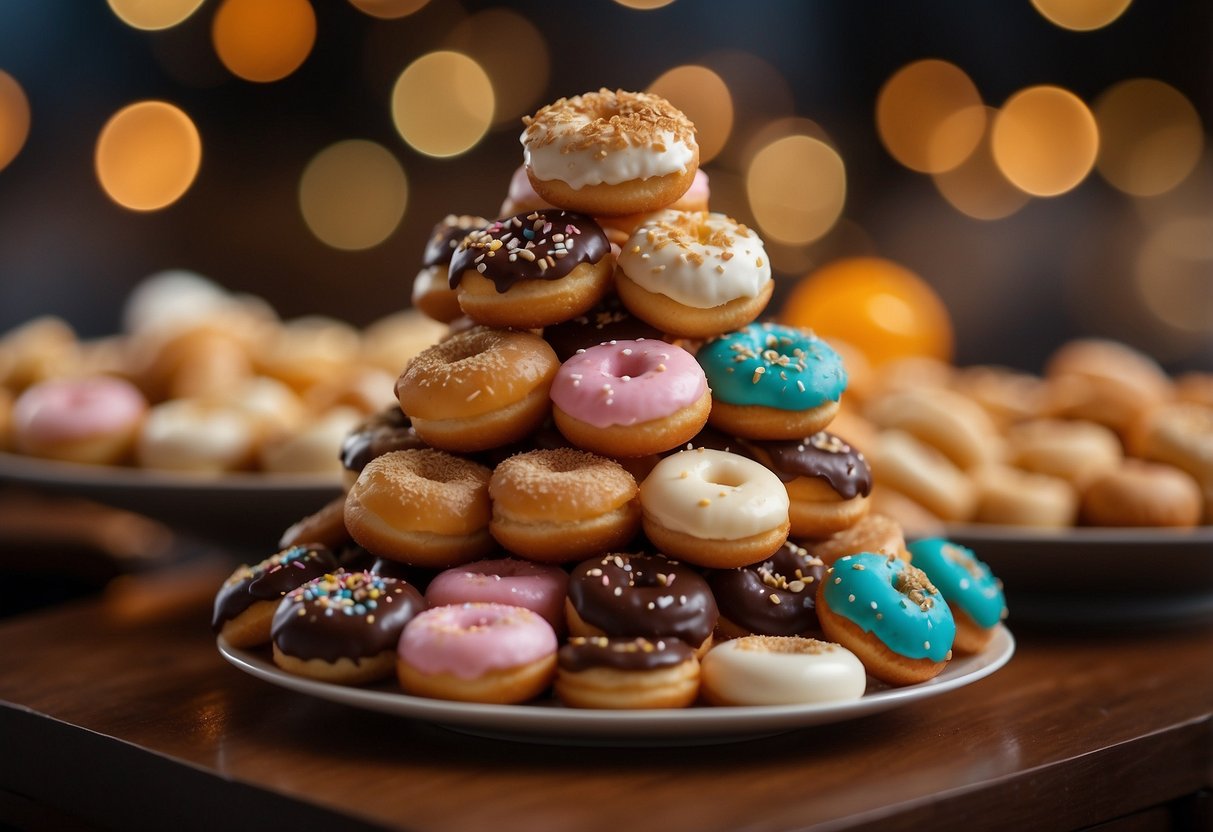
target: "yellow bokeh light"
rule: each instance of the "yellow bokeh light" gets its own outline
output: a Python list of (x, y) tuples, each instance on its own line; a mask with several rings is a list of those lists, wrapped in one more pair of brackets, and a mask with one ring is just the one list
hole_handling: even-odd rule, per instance
[(804, 278), (793, 288), (780, 312), (780, 320), (786, 324), (812, 328), (820, 337), (844, 341), (858, 348), (873, 365), (878, 366), (902, 358), (921, 356), (951, 362), (953, 350), (953, 331), (950, 317), (942, 301), (932, 288), (910, 270), (887, 259), (876, 257), (850, 257), (832, 261)]
[(764, 234), (779, 242), (791, 245), (805, 244), (821, 237), (837, 222), (846, 201), (846, 175), (843, 160), (833, 148), (819, 139), (803, 135), (790, 135), (772, 141), (756, 153), (749, 166), (746, 179), (747, 194), (755, 220)]
[(1014, 185), (1034, 196), (1056, 196), (1075, 188), (1093, 168), (1100, 141), (1095, 118), (1088, 108), (1076, 95), (1059, 87), (1044, 85), (1024, 89), (1012, 96), (998, 113), (993, 126), (992, 153), (999, 168)]
[(413, 14), (426, 6), (430, 0), (348, 0), (351, 4), (361, 12), (380, 19), (397, 19)]
[(696, 126), (701, 165), (717, 156), (728, 141), (733, 126), (734, 112), (732, 97), (726, 83), (717, 73), (706, 67), (695, 65), (682, 65), (666, 71), (649, 86), (648, 91), (665, 98), (685, 113)]
[(315, 42), (317, 25), (314, 11), (308, 0), (224, 0), (215, 15), (212, 28), (212, 42), (221, 61), (232, 73), (245, 80), (265, 83), (280, 80), (295, 71), (309, 55)]
[(394, 125), (406, 143), (419, 152), (433, 157), (450, 157), (466, 152), (484, 136), (492, 122), (495, 105), (494, 89), (488, 75), (476, 61), (464, 54), (451, 51), (436, 51), (420, 57), (406, 68), (396, 81), (391, 98), (391, 109)]
[(675, 0), (615, 0), (619, 5), (636, 10), (650, 10), (664, 7), (671, 4)]
[(1147, 238), (1139, 254), (1134, 277), (1145, 307), (1160, 321), (1170, 327), (1190, 333), (1207, 334), (1213, 331), (1213, 219), (1206, 216), (1178, 218), (1162, 225)]
[(28, 136), (30, 125), (30, 110), (27, 98), (20, 84), (10, 74), (0, 71), (0, 170), (4, 169), (16, 156), (22, 148)]
[(1042, 16), (1057, 26), (1076, 31), (1088, 31), (1101, 28), (1111, 23), (1121, 16), (1130, 4), (1132, 0), (1031, 0), (1032, 4)]
[(1182, 93), (1164, 82), (1143, 78), (1124, 81), (1110, 88), (1095, 102), (1094, 111), (1100, 134), (1100, 147), (1096, 165), (1101, 175), (1116, 188), (1135, 196), (1155, 196), (1169, 191), (1185, 179), (1196, 166), (1203, 150), (1204, 138), (1201, 120), (1194, 106)]
[(979, 91), (964, 71), (945, 61), (930, 59), (907, 64), (888, 79), (877, 96), (876, 121), (879, 137), (890, 154), (902, 164), (916, 172), (934, 173), (950, 170), (964, 161), (977, 145), (985, 128), (986, 114)]
[(112, 116), (100, 133), (95, 150), (95, 169), (103, 190), (113, 201), (132, 210), (149, 211), (166, 207), (180, 198), (194, 181), (201, 163), (201, 139), (190, 117), (174, 105), (161, 101), (143, 101), (128, 106)]
[(483, 11), (461, 20), (443, 43), (444, 47), (471, 57), (481, 66), (492, 82), (494, 94), (493, 123), (516, 125), (521, 117), (536, 110), (546, 90), (550, 72), (550, 56), (544, 36), (535, 25), (518, 13), (501, 7)]
[(382, 243), (398, 227), (407, 206), (408, 188), (405, 172), (394, 156), (381, 145), (366, 140), (346, 140), (330, 146), (316, 155), (308, 164), (301, 178), (299, 190), (300, 207), (306, 223), (315, 236), (330, 246), (345, 250), (363, 250)]
[[(941, 195), (955, 208), (962, 213), (975, 219), (986, 220), (1002, 219), (1013, 214), (1028, 203), (1030, 197), (1007, 180), (997, 166), (991, 152), (990, 133), (988, 127), (980, 142), (967, 159), (957, 167), (945, 172), (933, 174), (932, 178)], [(996, 111), (991, 108), (988, 111), (987, 126), (992, 124)]]
[(152, 31), (166, 29), (183, 22), (201, 6), (203, 0), (108, 0), (108, 4), (116, 16), (128, 25), (136, 29)]

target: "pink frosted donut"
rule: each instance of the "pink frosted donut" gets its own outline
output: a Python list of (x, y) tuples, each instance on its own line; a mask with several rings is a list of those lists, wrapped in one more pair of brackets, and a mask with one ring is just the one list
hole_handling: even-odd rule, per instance
[(466, 603), (432, 608), (413, 618), (404, 629), (398, 647), (397, 671), (401, 686), (409, 694), (451, 700), (511, 704), (528, 701), (547, 689), (555, 676), (557, 638), (552, 628), (542, 616), (526, 608), (492, 603)]
[(141, 392), (129, 382), (115, 377), (93, 377), (44, 381), (27, 388), (13, 405), (11, 428), (15, 447), (20, 452), (36, 456), (83, 463), (110, 464), (122, 461), (129, 453), (148, 407), (147, 401)]
[(643, 339), (612, 341), (578, 352), (558, 369), (550, 392), (555, 423), (560, 432), (577, 447), (613, 457), (638, 457), (670, 450), (692, 439), (705, 424), (711, 405), (711, 395), (702, 369), (691, 354), (676, 345)]
[(557, 566), (531, 562), (508, 557), (479, 561), (451, 568), (437, 575), (428, 586), (425, 597), (428, 606), (435, 607), (473, 602), (490, 603), (523, 607), (539, 614), (557, 630), (564, 628), (564, 600), (567, 592), (568, 574)]
[(547, 209), (554, 207), (537, 195), (526, 172), (525, 165), (520, 165), (514, 172), (509, 183), (507, 195), (501, 206), (499, 216), (506, 217), (527, 211)]

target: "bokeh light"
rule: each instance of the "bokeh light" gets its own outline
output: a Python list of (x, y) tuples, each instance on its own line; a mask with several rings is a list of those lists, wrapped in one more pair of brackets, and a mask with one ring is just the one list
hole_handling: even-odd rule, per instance
[(351, 4), (361, 12), (380, 19), (397, 19), (413, 14), (426, 6), (430, 0), (348, 0)]
[(27, 98), (20, 84), (10, 75), (0, 70), (0, 170), (4, 169), (16, 156), (21, 150), (28, 136), (30, 125), (30, 110)]
[(830, 262), (801, 280), (791, 291), (780, 312), (780, 320), (786, 324), (812, 328), (821, 338), (845, 341), (860, 349), (872, 364), (876, 366), (905, 357), (926, 357), (950, 362), (953, 354), (953, 329), (948, 311), (935, 291), (918, 276), (901, 265), (880, 257), (851, 257)]
[(537, 109), (546, 90), (550, 73), (550, 57), (546, 41), (539, 29), (522, 15), (504, 8), (494, 8), (477, 13), (460, 21), (443, 43), (444, 47), (471, 57), (481, 66), (492, 82), (494, 94), (493, 124), (516, 124), (521, 131), (519, 119)]
[(1180, 217), (1159, 227), (1148, 237), (1141, 249), (1134, 278), (1145, 307), (1160, 321), (1170, 327), (1190, 333), (1213, 334), (1213, 217)]
[(1093, 168), (1100, 140), (1095, 119), (1088, 107), (1073, 93), (1055, 86), (1043, 85), (1020, 90), (1007, 101), (995, 119), (992, 136), (992, 154), (999, 168), (1012, 183), (1026, 192), (1036, 196), (1056, 196), (1075, 188)]
[(929, 58), (906, 65), (888, 79), (878, 94), (876, 109), (876, 120), (879, 137), (890, 154), (902, 164), (916, 172), (934, 173), (950, 170), (964, 161), (978, 144), (985, 128), (986, 112), (977, 88), (965, 72), (953, 64)]
[(986, 128), (981, 140), (970, 155), (958, 166), (947, 171), (933, 174), (932, 178), (940, 194), (957, 210), (970, 217), (981, 220), (997, 220), (1012, 215), (1029, 202), (1030, 197), (1007, 180), (996, 164), (991, 151), (990, 129), (997, 111), (990, 107), (987, 111)]
[(715, 72), (707, 67), (695, 65), (681, 65), (668, 70), (649, 85), (648, 91), (665, 98), (684, 112), (696, 126), (701, 164), (705, 164), (717, 156), (727, 143), (733, 127), (734, 111), (732, 97), (725, 81)]
[(212, 38), (216, 51), (224, 65), (235, 75), (245, 80), (265, 83), (280, 80), (295, 71), (309, 55), (315, 42), (317, 26), (315, 13), (308, 0), (224, 0), (215, 15), (212, 27)]
[(650, 10), (664, 7), (671, 4), (675, 0), (615, 0), (619, 5), (638, 10)]
[(1096, 165), (1099, 172), (1114, 187), (1136, 196), (1155, 196), (1172, 189), (1187, 177), (1200, 159), (1204, 143), (1202, 124), (1196, 109), (1186, 97), (1172, 86), (1157, 80), (1141, 78), (1123, 81), (1110, 88), (1095, 101), (1094, 112), (1100, 135), (1100, 147)]
[(161, 101), (143, 101), (128, 106), (111, 117), (100, 133), (95, 150), (95, 169), (103, 190), (113, 201), (132, 210), (149, 211), (166, 207), (180, 198), (194, 181), (201, 163), (201, 140), (196, 127), (188, 115), (172, 104)]
[(459, 52), (435, 51), (420, 57), (406, 68), (397, 79), (391, 96), (391, 109), (394, 125), (407, 144), (420, 153), (436, 157), (450, 157), (466, 152), (483, 138), (492, 122), (495, 105), (494, 89), (487, 73), (475, 60)]
[(131, 27), (149, 31), (166, 29), (181, 23), (193, 14), (201, 5), (204, 0), (107, 0), (110, 8), (118, 18)]
[(1088, 31), (1101, 28), (1111, 23), (1121, 16), (1130, 4), (1132, 0), (1032, 0), (1032, 4), (1043, 17), (1060, 27), (1076, 31)]
[(763, 234), (779, 242), (792, 245), (806, 244), (823, 236), (838, 220), (846, 200), (846, 174), (843, 160), (830, 145), (816, 137), (796, 134), (779, 138), (762, 147), (754, 156), (747, 171), (746, 189), (753, 215)]
[(407, 208), (408, 186), (404, 170), (392, 154), (381, 145), (366, 140), (346, 140), (329, 146), (314, 157), (303, 172), (299, 188), (300, 207), (307, 226), (318, 239), (335, 248), (346, 250), (362, 250), (378, 245), (396, 230)]

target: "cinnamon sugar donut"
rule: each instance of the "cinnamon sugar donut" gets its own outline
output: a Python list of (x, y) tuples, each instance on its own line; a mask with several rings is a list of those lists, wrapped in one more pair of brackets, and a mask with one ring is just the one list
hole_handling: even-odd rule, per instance
[(864, 552), (896, 556), (909, 561), (904, 532), (900, 524), (891, 517), (877, 513), (870, 513), (850, 528), (819, 541), (803, 541), (810, 555), (820, 558), (827, 566), (844, 556)]
[(444, 450), (468, 452), (488, 449), (516, 441), (540, 427), (550, 410), (549, 388), (560, 364), (550, 346), (535, 334), (510, 330), (472, 329), (454, 336), (416, 355), (396, 382), (396, 393), (402, 409), (411, 419), (413, 428), (425, 443)]
[(1203, 496), (1200, 486), (1188, 473), (1169, 465), (1127, 458), (1121, 467), (1093, 481), (1083, 494), (1080, 517), (1087, 525), (1126, 527), (1191, 527), (1199, 523), (1203, 509)]
[(451, 214), (435, 225), (427, 242), (423, 255), (421, 270), (415, 278), (411, 292), (412, 305), (433, 319), (447, 324), (464, 313), (459, 305), (456, 291), (450, 287), (449, 268), (452, 256), (465, 236), (470, 232), (490, 225), (491, 221), (479, 216)]

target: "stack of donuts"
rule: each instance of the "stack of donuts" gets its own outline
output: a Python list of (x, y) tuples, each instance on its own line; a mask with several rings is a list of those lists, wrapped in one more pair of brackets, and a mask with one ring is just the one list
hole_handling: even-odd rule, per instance
[(275, 660), (285, 671), (350, 685), (393, 675), (408, 694), (463, 701), (520, 703), (549, 693), (571, 708), (637, 708), (834, 702), (862, 697), (870, 682), (907, 685), (930, 679), (957, 653), (983, 650), (1005, 611), (1000, 585), (970, 551), (939, 538), (908, 546), (896, 522), (869, 513), (870, 471), (862, 454), (827, 430), (848, 381), (838, 354), (809, 331), (757, 322), (773, 291), (764, 244), (752, 230), (708, 208), (692, 123), (665, 100), (646, 94), (604, 90), (557, 101), (524, 120), (524, 159), (497, 221), (453, 214), (436, 225), (414, 288), (414, 306), (450, 326), (449, 335), (407, 362), (394, 386), (398, 402), (349, 434), (341, 453), (349, 491), (284, 532), (277, 555), (235, 572), (216, 596), (214, 627), (234, 647), (271, 644)]

